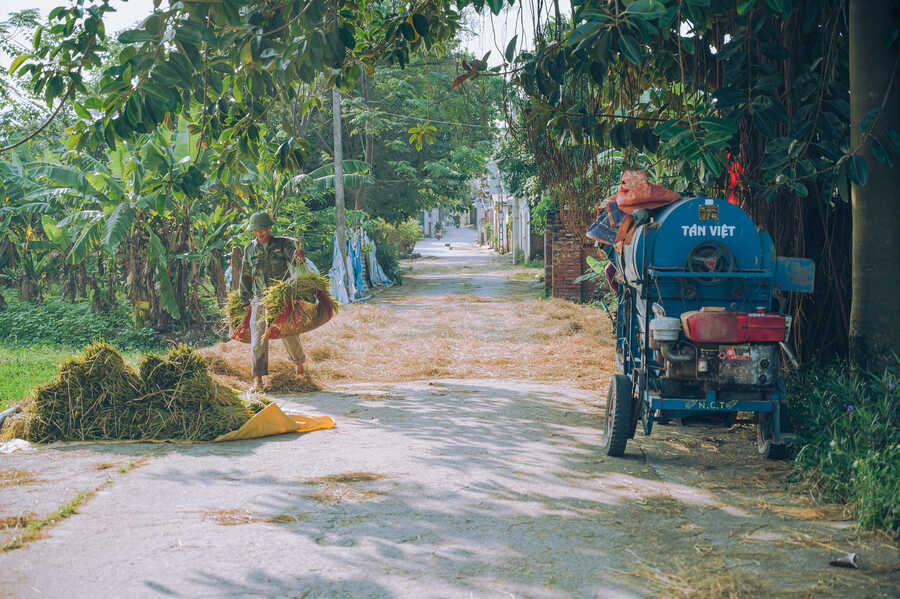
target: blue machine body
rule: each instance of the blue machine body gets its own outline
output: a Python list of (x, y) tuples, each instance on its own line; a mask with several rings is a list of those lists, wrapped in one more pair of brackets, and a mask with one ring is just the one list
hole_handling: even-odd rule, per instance
[[(790, 351), (784, 343), (720, 345), (697, 343), (686, 337), (687, 329), (673, 332), (673, 320), (693, 311), (710, 310), (740, 313), (772, 314), (776, 312), (775, 291), (812, 291), (815, 267), (811, 260), (777, 257), (771, 237), (759, 228), (741, 208), (719, 198), (690, 197), (653, 211), (633, 214), (637, 226), (630, 241), (618, 252), (609, 252), (617, 267), (619, 284), (616, 326), (618, 371), (629, 378), (634, 389), (633, 432), (638, 419), (644, 423), (644, 432), (650, 434), (654, 420), (665, 420), (694, 412), (754, 412), (763, 414), (763, 436), (778, 445), (784, 442), (780, 419), (784, 388), (781, 376), (781, 350)], [(668, 319), (669, 333), (679, 335), (663, 343), (651, 337), (651, 322), (656, 318)], [(728, 361), (726, 354), (734, 355), (745, 361)]]

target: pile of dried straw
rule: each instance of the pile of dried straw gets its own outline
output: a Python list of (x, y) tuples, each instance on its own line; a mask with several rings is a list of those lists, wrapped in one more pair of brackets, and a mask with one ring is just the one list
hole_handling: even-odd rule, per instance
[(26, 440), (37, 442), (84, 440), (163, 440), (170, 439), (208, 441), (240, 427), (265, 405), (259, 402), (244, 402), (234, 390), (216, 383), (210, 376), (205, 359), (185, 345), (175, 347), (164, 357), (149, 355), (143, 357), (136, 372), (128, 366), (115, 348), (103, 341), (95, 341), (84, 349), (79, 357), (65, 360), (59, 367), (58, 376), (52, 381), (36, 388), (24, 404), (16, 428)]

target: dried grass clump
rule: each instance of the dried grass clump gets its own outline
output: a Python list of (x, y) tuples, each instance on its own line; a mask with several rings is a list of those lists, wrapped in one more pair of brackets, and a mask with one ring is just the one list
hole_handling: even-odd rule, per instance
[(81, 440), (163, 440), (170, 439), (208, 441), (240, 427), (261, 408), (244, 402), (234, 390), (217, 383), (210, 377), (205, 359), (185, 345), (175, 347), (164, 357), (146, 355), (140, 361), (137, 374), (128, 366), (114, 348), (101, 340), (88, 345), (79, 357), (61, 363), (56, 379), (36, 389), (24, 407), (25, 417), (24, 438), (33, 442)]
[(351, 472), (304, 480), (304, 483), (316, 485), (330, 483), (348, 483), (371, 482), (381, 480), (388, 477), (385, 475), (368, 472)]
[(33, 473), (29, 471), (20, 469), (7, 469), (3, 470), (0, 470), (0, 488), (32, 484), (39, 482)]
[(338, 484), (333, 485), (326, 485), (321, 491), (306, 495), (307, 498), (322, 504), (333, 504), (345, 502), (360, 502), (375, 498), (384, 494), (384, 492), (366, 489), (359, 489), (350, 485)]
[(236, 330), (241, 324), (246, 315), (246, 306), (242, 305), (239, 290), (234, 290), (229, 293), (224, 309), (225, 311), (226, 321), (230, 330)]
[(108, 434), (121, 430), (123, 418), (127, 418), (132, 400), (143, 395), (143, 385), (139, 377), (127, 366), (119, 353), (105, 341), (96, 341), (85, 347), (80, 356), (64, 360), (58, 368), (58, 376), (51, 382), (36, 388), (31, 398), (25, 402), (24, 410), (28, 415), (24, 432), (25, 439), (35, 442), (47, 442), (57, 440), (81, 440), (109, 438)]
[(770, 595), (759, 583), (758, 578), (735, 568), (716, 556), (708, 556), (696, 563), (678, 563), (674, 571), (666, 571), (643, 562), (636, 563), (631, 575), (636, 575), (655, 586), (659, 592), (654, 597), (670, 599), (752, 599)]
[(24, 528), (39, 516), (33, 512), (28, 512), (20, 515), (0, 517), (0, 531), (6, 531)]

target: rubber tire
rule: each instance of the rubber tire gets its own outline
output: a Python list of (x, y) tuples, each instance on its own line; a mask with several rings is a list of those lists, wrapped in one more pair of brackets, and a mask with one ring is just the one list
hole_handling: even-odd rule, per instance
[(614, 457), (621, 457), (624, 453), (632, 424), (633, 397), (631, 380), (623, 375), (614, 375), (611, 380), (607, 400), (605, 431), (602, 446), (606, 455)]
[[(769, 414), (760, 411), (757, 416), (756, 432), (757, 442), (757, 449), (760, 456), (766, 459), (775, 460), (785, 459), (786, 453), (786, 445), (782, 444), (778, 445), (771, 442), (771, 440), (765, 438), (765, 432), (768, 427)], [(785, 415), (782, 409), (782, 420)]]

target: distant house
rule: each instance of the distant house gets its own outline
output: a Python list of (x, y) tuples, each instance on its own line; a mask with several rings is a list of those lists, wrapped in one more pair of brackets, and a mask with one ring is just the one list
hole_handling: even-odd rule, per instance
[(440, 206), (433, 208), (420, 211), (419, 220), (425, 237), (433, 237), (436, 223), (441, 222), (442, 215)]
[[(481, 192), (482, 210), (479, 214), (478, 222), (483, 244), (489, 245), (499, 253), (512, 253), (514, 264), (531, 257), (530, 210), (528, 201), (506, 193), (496, 164), (492, 161), (487, 165), (487, 174), (476, 183)], [(476, 198), (476, 209), (480, 203)]]

